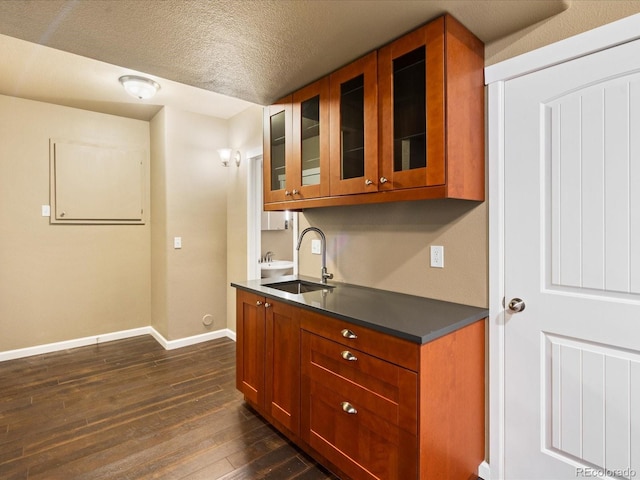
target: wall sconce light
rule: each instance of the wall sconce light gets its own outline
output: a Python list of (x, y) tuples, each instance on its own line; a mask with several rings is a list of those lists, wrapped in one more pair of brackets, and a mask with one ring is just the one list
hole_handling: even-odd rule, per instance
[(141, 100), (151, 99), (161, 87), (158, 83), (148, 78), (132, 75), (120, 76), (119, 80), (127, 93)]
[[(223, 166), (228, 168), (231, 155), (232, 149), (224, 148), (226, 149), (219, 149), (218, 152)], [(241, 162), (241, 154), (238, 150), (234, 154), (234, 161), (237, 167), (239, 167)]]
[(228, 167), (231, 154), (231, 149), (225, 148), (223, 149), (219, 149), (218, 151), (222, 164), (224, 167)]

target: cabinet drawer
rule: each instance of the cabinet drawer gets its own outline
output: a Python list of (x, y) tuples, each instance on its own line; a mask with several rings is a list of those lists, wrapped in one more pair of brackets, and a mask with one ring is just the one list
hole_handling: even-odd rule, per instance
[(302, 373), (313, 381), (330, 387), (342, 396), (344, 401), (355, 403), (370, 410), (387, 421), (414, 434), (417, 434), (417, 374), (394, 364), (382, 360), (355, 349), (347, 349), (342, 345), (302, 330)]
[[(303, 376), (306, 391), (303, 420), (303, 434), (309, 445), (337, 466), (352, 479), (375, 479), (396, 480), (415, 479), (417, 475), (417, 437), (385, 419), (375, 405), (366, 405), (354, 400), (353, 406), (343, 404), (348, 396), (343, 395), (340, 386), (345, 387), (348, 382), (339, 380), (332, 384)], [(376, 396), (369, 391), (370, 396)]]
[(419, 345), (405, 340), (345, 321), (303, 310), (300, 317), (301, 325), (303, 329), (339, 343), (347, 347), (356, 349), (413, 371), (417, 373), (419, 366)]

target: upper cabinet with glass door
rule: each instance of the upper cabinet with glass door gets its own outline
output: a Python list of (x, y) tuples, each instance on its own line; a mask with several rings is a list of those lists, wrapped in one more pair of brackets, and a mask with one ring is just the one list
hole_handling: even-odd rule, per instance
[(380, 168), (379, 191), (393, 191), (421, 187), (436, 187), (442, 197), (484, 200), (484, 147), (483, 44), (451, 16), (446, 15), (380, 49), (378, 60), (378, 75), (380, 106)]
[(299, 200), (329, 196), (329, 78), (324, 78), (293, 94), (293, 137), (292, 160), (287, 182), (292, 188), (292, 200)]
[[(266, 210), (293, 209), (394, 201), (449, 198), (483, 201), (485, 192), (484, 129), (484, 44), (450, 15), (445, 15), (338, 70), (322, 80), (293, 94), (291, 98), (293, 115), (281, 105), (268, 107), (265, 116), (265, 155), (265, 183), (271, 190), (265, 196)], [(285, 117), (293, 119), (291, 128), (293, 139), (290, 146)], [(282, 130), (288, 144), (282, 148), (279, 144)], [(285, 121), (283, 129), (280, 125), (281, 118)]]
[(292, 129), (292, 118), (291, 95), (282, 99), (275, 104), (265, 108), (263, 121), (264, 137), (263, 166), (263, 188), (265, 204), (284, 201), (291, 196), (291, 188), (287, 183), (287, 171), (290, 167), (291, 159), (291, 150), (293, 146)]
[(349, 194), (373, 192), (377, 191), (378, 155), (378, 128), (377, 53), (373, 52), (330, 75), (331, 104), (330, 111), (330, 169), (331, 181), (330, 192), (332, 196)]

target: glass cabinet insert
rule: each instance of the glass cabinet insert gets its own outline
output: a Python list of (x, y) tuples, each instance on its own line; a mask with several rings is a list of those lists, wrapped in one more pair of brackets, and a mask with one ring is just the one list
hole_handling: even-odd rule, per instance
[(393, 60), (393, 120), (394, 132), (393, 163), (395, 172), (421, 168), (427, 166), (426, 149), (426, 119), (425, 78), (426, 74), (425, 65), (425, 50), (423, 46)]

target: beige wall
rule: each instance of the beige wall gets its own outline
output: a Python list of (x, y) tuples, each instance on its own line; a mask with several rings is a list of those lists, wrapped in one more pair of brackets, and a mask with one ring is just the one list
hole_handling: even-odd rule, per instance
[[(487, 204), (453, 200), (428, 200), (430, 201), (405, 202), (309, 210), (300, 215), (300, 230), (309, 225), (320, 227), (327, 237), (327, 261), (329, 272), (335, 274), (333, 280), (482, 307), (488, 306), (488, 281)], [(321, 265), (320, 256), (310, 254), (311, 238), (317, 238), (313, 232), (305, 236), (300, 253), (300, 274), (319, 278)], [(429, 263), (429, 245), (444, 245), (445, 269), (431, 268)]]
[[(217, 149), (227, 146), (227, 121), (170, 108), (164, 108), (151, 122), (153, 135), (152, 176), (152, 199), (154, 207), (152, 214), (152, 274), (153, 290), (152, 299), (153, 325), (168, 341), (227, 328), (226, 301), (227, 237), (226, 233), (227, 213), (226, 177), (228, 168), (224, 168), (218, 158)], [(182, 249), (173, 249), (173, 237), (182, 237)], [(202, 318), (206, 315), (212, 315), (211, 325), (205, 325)]]
[(232, 164), (227, 170), (227, 246), (227, 326), (235, 332), (235, 289), (228, 284), (233, 281), (241, 281), (247, 279), (247, 200), (248, 170), (249, 160), (246, 152), (262, 151), (262, 108), (255, 105), (229, 120), (229, 147), (240, 151), (242, 155), (242, 161), (239, 168)]
[(150, 170), (151, 186), (151, 203), (153, 207), (150, 218), (151, 232), (151, 325), (166, 339), (169, 335), (167, 294), (168, 290), (167, 244), (168, 240), (167, 227), (167, 218), (166, 157), (166, 109), (161, 109), (150, 122), (151, 152), (151, 166)]
[[(134, 328), (150, 324), (150, 228), (148, 220), (145, 225), (49, 225), (49, 219), (41, 216), (41, 205), (49, 204), (49, 139), (53, 137), (105, 144), (122, 145), (144, 149), (147, 188), (148, 181), (149, 123), (0, 95), (0, 351), (4, 351)], [(145, 212), (149, 211), (148, 187), (144, 198)]]
[(559, 14), (513, 34), (486, 45), (485, 52), (486, 65), (491, 65), (507, 59), (564, 39), (614, 21), (640, 12), (640, 1), (636, 0), (572, 0), (568, 9)]

